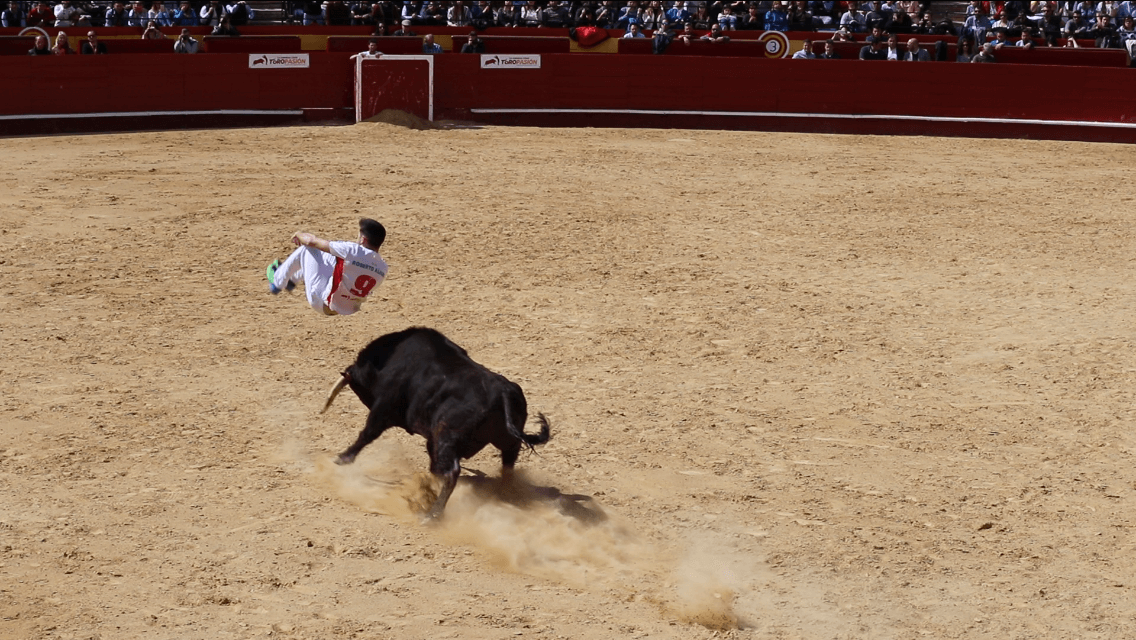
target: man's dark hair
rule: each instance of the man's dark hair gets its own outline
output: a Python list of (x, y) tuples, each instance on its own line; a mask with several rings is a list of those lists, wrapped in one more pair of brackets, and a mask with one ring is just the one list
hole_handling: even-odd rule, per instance
[(385, 239), (386, 231), (383, 225), (377, 221), (369, 218), (362, 218), (359, 223), (360, 231), (372, 249), (377, 249), (381, 246)]

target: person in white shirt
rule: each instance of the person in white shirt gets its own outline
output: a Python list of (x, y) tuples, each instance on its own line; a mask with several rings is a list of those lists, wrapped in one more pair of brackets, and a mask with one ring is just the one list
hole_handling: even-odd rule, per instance
[(266, 274), (269, 281), (269, 292), (275, 295), (283, 291), (291, 291), (299, 281), (304, 283), (307, 300), (312, 308), (327, 315), (349, 315), (357, 312), (367, 295), (385, 279), (389, 267), (377, 251), (387, 236), (382, 224), (372, 219), (364, 218), (359, 221), (359, 236), (357, 242), (329, 241), (305, 232), (298, 232), (292, 236), (292, 243), (298, 247), (283, 263), (277, 260), (268, 266)]
[(368, 50), (358, 54), (358, 58), (371, 59), (379, 59), (383, 54), (378, 48), (378, 41), (375, 39), (371, 39), (368, 44)]
[(816, 55), (812, 51), (812, 41), (808, 39), (804, 40), (802, 48), (792, 55), (792, 59), (815, 59)]

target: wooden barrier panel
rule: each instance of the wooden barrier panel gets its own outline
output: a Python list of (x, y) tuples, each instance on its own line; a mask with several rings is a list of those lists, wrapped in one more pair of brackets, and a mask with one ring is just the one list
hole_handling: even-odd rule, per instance
[[(480, 38), (485, 42), (486, 48), (485, 54), (515, 54), (538, 53), (568, 53), (570, 49), (570, 40), (566, 37), (501, 36), (484, 36)], [(458, 53), (468, 40), (468, 35), (453, 36), (453, 51)]]
[[(858, 60), (806, 61), (785, 59), (663, 56), (594, 56), (567, 54), (542, 56), (539, 69), (481, 69), (473, 56), (439, 56), (435, 68), (435, 118), (471, 118), (474, 109), (591, 109), (716, 112), (754, 112), (998, 119), (1003, 118), (1136, 123), (1136, 86), (1128, 69), (1026, 65), (986, 65), (950, 64), (928, 65), (869, 64)], [(974, 87), (986, 87), (998, 93), (997, 100), (976, 100)], [(1042, 100), (1037, 87), (1061, 87), (1062, 91), (1047, 91)]]
[(348, 52), (353, 54), (367, 50), (370, 40), (375, 39), (379, 41), (379, 50), (385, 54), (409, 55), (422, 53), (423, 41), (421, 37), (413, 36), (408, 37), (380, 36), (376, 37), (368, 36), (330, 36), (327, 40), (326, 51), (333, 52)]
[(218, 36), (204, 36), (203, 41), (203, 50), (208, 53), (297, 53), (301, 51), (301, 39), (297, 36), (242, 36), (238, 37)]
[(35, 36), (4, 36), (0, 38), (0, 55), (27, 55), (29, 50), (34, 48)]
[(0, 101), (0, 115), (239, 110), (270, 110), (320, 108), (349, 108), (353, 106), (353, 69), (347, 53), (313, 53), (308, 69), (249, 68), (249, 54), (176, 55), (114, 56), (29, 56), (8, 58), (0, 68), (0, 85), (6, 88), (5, 98)]

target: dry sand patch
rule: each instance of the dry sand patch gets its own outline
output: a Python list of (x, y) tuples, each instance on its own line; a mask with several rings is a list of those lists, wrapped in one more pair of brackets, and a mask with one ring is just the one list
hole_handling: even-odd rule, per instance
[[(2, 140), (11, 170), (0, 200), (0, 424), (0, 638), (448, 638), (696, 638), (1123, 637), (1133, 634), (1132, 534), (1133, 275), (1129, 147), (1065, 143), (680, 131), (485, 129), (424, 130), (371, 122), (361, 126), (122, 134)], [(520, 461), (521, 485), (499, 486), (495, 456), (471, 459), (445, 526), (422, 528), (412, 508), (427, 493), (423, 442), (393, 431), (366, 450), (351, 469), (327, 464), (362, 427), (364, 407), (344, 400), (319, 417), (326, 388), (367, 340), (412, 325), (433, 326), (524, 387), (531, 408), (552, 419), (553, 441)], [(312, 312), (297, 295), (268, 296), (262, 270), (297, 229), (346, 238), (362, 214), (387, 224), (390, 276), (358, 315), (329, 319)]]

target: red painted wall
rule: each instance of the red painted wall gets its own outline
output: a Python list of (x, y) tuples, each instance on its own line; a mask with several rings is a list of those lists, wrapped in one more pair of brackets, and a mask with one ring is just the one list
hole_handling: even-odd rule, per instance
[(847, 114), (872, 114), (1136, 122), (1136, 88), (1132, 69), (1011, 65), (866, 63), (856, 60), (796, 60), (710, 57), (565, 54), (543, 56), (541, 69), (480, 69), (477, 56), (446, 55), (436, 58), (435, 117), (468, 118), (470, 108), (559, 108), (744, 111)]
[(353, 67), (346, 53), (311, 53), (309, 69), (249, 69), (248, 54), (177, 55), (177, 53), (121, 56), (67, 56), (11, 57), (0, 68), (0, 86), (7, 88), (0, 98), (0, 115), (242, 109), (348, 108), (353, 106)]

